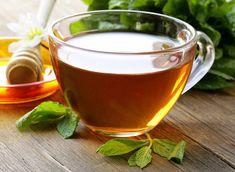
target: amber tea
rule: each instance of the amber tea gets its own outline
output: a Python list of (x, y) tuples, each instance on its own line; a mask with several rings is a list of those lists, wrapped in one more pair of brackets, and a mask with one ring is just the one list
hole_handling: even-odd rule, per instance
[[(120, 132), (137, 132), (152, 128), (164, 117), (174, 104), (180, 95), (187, 81), (191, 69), (192, 61), (195, 51), (195, 47), (190, 48), (184, 55), (179, 53), (168, 55), (144, 55), (140, 56), (136, 55), (123, 55), (95, 54), (94, 52), (86, 53), (82, 50), (75, 52), (65, 47), (58, 47), (56, 72), (59, 72), (58, 79), (67, 100), (73, 109), (79, 113), (83, 122), (93, 130), (107, 133)], [(180, 43), (176, 40), (161, 36), (154, 36), (149, 34), (125, 32), (106, 32), (104, 33), (92, 33), (74, 37), (66, 41), (69, 44), (80, 47), (85, 47), (89, 46), (92, 50), (102, 51), (125, 52), (139, 52), (158, 51), (165, 48), (177, 46)], [(182, 60), (183, 58), (189, 60)]]
[[(167, 114), (176, 102), (180, 95), (191, 88), (208, 72), (214, 61), (214, 52), (213, 43), (207, 35), (201, 32), (197, 31), (190, 25), (178, 19), (164, 15), (150, 12), (126, 10), (104, 10), (100, 11), (94, 11), (72, 15), (58, 20), (50, 27), (49, 42), (52, 61), (56, 76), (67, 103), (71, 107), (79, 114), (82, 122), (93, 131), (111, 136), (120, 137), (126, 137), (140, 135), (154, 128)], [(198, 44), (199, 55), (195, 58), (197, 45)]]

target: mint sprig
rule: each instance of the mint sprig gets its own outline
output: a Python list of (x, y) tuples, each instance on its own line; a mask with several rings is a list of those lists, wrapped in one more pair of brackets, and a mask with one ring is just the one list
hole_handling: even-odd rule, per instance
[(78, 117), (72, 110), (65, 106), (57, 102), (49, 101), (47, 101), (42, 103), (16, 121), (16, 127), (20, 130), (26, 130), (36, 125), (38, 126), (48, 124), (53, 124), (53, 123), (57, 125), (57, 130), (64, 138), (68, 138), (72, 136), (74, 133), (76, 129), (79, 120)]
[(124, 139), (119, 138), (117, 139), (112, 139), (107, 142), (98, 148), (97, 151), (105, 156), (110, 156), (123, 155), (128, 153), (132, 153), (129, 158), (128, 161), (129, 166), (137, 166), (141, 168), (142, 168), (146, 167), (150, 162), (151, 164), (152, 156), (152, 152), (153, 152), (159, 155), (175, 162), (179, 164), (180, 163), (182, 162), (184, 155), (184, 151), (186, 146), (186, 142), (182, 140), (178, 143), (176, 143), (166, 139), (152, 139), (149, 134), (146, 134), (146, 135), (148, 139), (140, 140), (133, 140), (124, 138)]

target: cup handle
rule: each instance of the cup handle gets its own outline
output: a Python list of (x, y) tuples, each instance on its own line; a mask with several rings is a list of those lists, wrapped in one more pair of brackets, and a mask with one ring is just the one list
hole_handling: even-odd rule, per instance
[(209, 37), (204, 33), (199, 31), (197, 31), (197, 43), (199, 47), (199, 53), (197, 57), (195, 59), (193, 63), (192, 69), (186, 85), (182, 93), (183, 94), (193, 87), (193, 86), (201, 80), (210, 69), (214, 61), (215, 57), (215, 52), (214, 48), (213, 43)]

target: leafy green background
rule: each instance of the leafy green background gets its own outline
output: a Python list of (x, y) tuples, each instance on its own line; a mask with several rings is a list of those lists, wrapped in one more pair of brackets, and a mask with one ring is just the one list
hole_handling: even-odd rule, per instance
[(150, 11), (164, 14), (176, 17), (185, 21), (191, 24), (195, 28), (204, 32), (211, 38), (213, 42), (216, 49), (216, 59), (213, 66), (211, 70), (195, 87), (195, 88), (207, 90), (214, 90), (229, 87), (233, 87), (235, 78), (235, 0), (231, 0), (227, 2), (226, 0), (83, 0), (84, 3), (88, 5), (88, 10), (118, 9), (126, 9), (137, 10)]

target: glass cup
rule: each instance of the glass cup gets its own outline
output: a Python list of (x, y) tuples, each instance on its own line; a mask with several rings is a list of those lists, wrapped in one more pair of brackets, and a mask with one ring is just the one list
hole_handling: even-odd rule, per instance
[(140, 135), (154, 128), (166, 115), (176, 102), (180, 95), (188, 90), (200, 80), (208, 71), (213, 63), (215, 54), (213, 44), (209, 37), (203, 33), (195, 30), (192, 26), (176, 18), (160, 14), (140, 11), (122, 10), (104, 10), (100, 11), (93, 11), (69, 16), (58, 20), (52, 24), (49, 30), (49, 40), (50, 52), (54, 70), (61, 89), (68, 104), (74, 111), (78, 113), (82, 121), (87, 127), (96, 132), (111, 136), (120, 137), (126, 137)]

